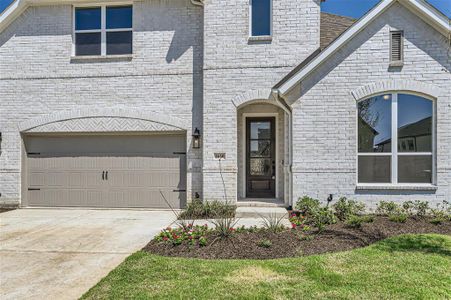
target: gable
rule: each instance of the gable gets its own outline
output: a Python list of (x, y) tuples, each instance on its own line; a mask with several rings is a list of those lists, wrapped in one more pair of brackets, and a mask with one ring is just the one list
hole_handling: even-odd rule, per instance
[(338, 52), (360, 33), (365, 31), (369, 25), (379, 18), (380, 16), (395, 4), (402, 5), (403, 9), (408, 9), (411, 13), (425, 22), (449, 40), (451, 31), (450, 28), (449, 19), (421, 0), (383, 0), (374, 8), (349, 28), (328, 46), (324, 49), (318, 49), (317, 52), (310, 56), (272, 88), (281, 95), (285, 95), (297, 86), (299, 82), (305, 78), (322, 64), (327, 62), (334, 54)]

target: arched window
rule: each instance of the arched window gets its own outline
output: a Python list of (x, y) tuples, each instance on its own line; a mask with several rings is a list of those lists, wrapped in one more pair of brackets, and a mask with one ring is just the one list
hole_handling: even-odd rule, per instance
[(408, 184), (415, 183), (432, 184), (434, 175), (434, 104), (432, 100), (412, 94), (394, 93), (389, 93), (362, 100), (358, 104), (358, 183), (391, 184)]

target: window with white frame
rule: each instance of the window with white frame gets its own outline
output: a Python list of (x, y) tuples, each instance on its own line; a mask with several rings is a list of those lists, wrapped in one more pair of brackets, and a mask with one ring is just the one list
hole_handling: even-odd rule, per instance
[(250, 0), (250, 36), (271, 36), (271, 25), (272, 27), (271, 21), (272, 17), (271, 15), (272, 5), (271, 0)]
[(363, 100), (358, 103), (358, 183), (390, 184), (433, 184), (434, 170), (434, 104), (432, 100), (417, 95), (398, 93), (388, 93)]
[(121, 6), (107, 6), (85, 7), (76, 7), (74, 10), (74, 48), (76, 56), (97, 55), (109, 55), (132, 54), (132, 38), (133, 34), (132, 23), (132, 5)]

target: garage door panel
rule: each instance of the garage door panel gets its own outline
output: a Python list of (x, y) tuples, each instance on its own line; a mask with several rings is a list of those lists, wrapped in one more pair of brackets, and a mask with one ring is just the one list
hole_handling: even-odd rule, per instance
[[(33, 136), (26, 147), (28, 152), (34, 152), (27, 158), (28, 180), (28, 188), (40, 188), (28, 192), (28, 202), (30, 206), (70, 206), (93, 207), (115, 207), (122, 208), (131, 207), (168, 208), (167, 200), (173, 208), (178, 208), (184, 205), (186, 201), (186, 155), (173, 153), (182, 153), (185, 149), (184, 136), (162, 136), (116, 136), (37, 137)], [(104, 171), (108, 171), (108, 177), (101, 177)]]

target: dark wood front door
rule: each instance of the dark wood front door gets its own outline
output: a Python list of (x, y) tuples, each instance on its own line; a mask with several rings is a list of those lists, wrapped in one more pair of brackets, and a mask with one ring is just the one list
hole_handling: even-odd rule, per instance
[(275, 177), (276, 173), (275, 158), (275, 118), (271, 117), (260, 117), (256, 118), (246, 118), (246, 197), (251, 198), (275, 198)]

